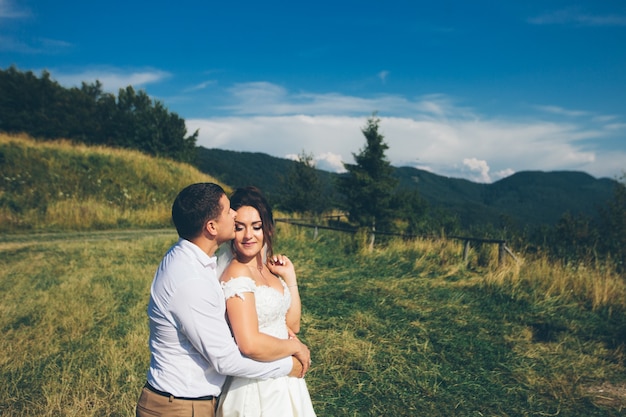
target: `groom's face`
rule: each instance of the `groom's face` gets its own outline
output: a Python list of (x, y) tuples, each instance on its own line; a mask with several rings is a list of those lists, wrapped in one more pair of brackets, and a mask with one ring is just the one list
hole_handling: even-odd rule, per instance
[(236, 212), (230, 208), (230, 202), (228, 197), (224, 194), (220, 199), (220, 203), (222, 210), (219, 216), (216, 220), (216, 225), (218, 229), (217, 240), (218, 244), (220, 244), (233, 239), (235, 236), (235, 220)]

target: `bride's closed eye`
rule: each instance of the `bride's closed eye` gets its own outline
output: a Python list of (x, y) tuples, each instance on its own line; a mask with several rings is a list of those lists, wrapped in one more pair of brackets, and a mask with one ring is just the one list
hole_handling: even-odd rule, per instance
[[(241, 231), (245, 229), (245, 227), (244, 225), (236, 224), (235, 227), (235, 231)], [(262, 230), (262, 224), (258, 224), (260, 225), (254, 225), (252, 228), (253, 230), (258, 231)]]

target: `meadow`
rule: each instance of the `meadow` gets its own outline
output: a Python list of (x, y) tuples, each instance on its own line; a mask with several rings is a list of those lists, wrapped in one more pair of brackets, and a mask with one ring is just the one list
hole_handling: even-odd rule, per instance
[[(626, 279), (607, 262), (567, 263), (512, 248), (519, 260), (498, 264), (497, 248), (487, 245), (472, 247), (465, 263), (461, 242), (446, 239), (378, 240), (372, 251), (360, 237), (324, 229), (315, 236), (312, 230), (279, 222), (277, 250), (290, 256), (297, 268), (303, 302), (302, 340), (311, 347), (313, 366), (306, 378), (318, 416), (620, 416), (626, 413)], [(0, 195), (0, 373), (0, 416), (131, 416), (146, 374), (149, 358), (146, 308), (151, 280), (162, 255), (177, 238), (166, 213), (173, 196), (185, 183), (212, 179), (184, 165), (131, 152), (75, 146), (64, 142), (34, 146), (27, 138), (0, 137), (0, 156), (3, 162)]]
[[(314, 238), (311, 231), (279, 223), (279, 250), (289, 255), (297, 266), (304, 305), (302, 340), (312, 348), (313, 367), (306, 379), (319, 416), (619, 416), (626, 406), (626, 375), (624, 371), (625, 288), (623, 278), (608, 270), (547, 264), (540, 259), (494, 267), (496, 255), (489, 247), (471, 251), (468, 265), (463, 264), (460, 245), (451, 241), (388, 242), (387, 246), (367, 251), (350, 236), (327, 231)], [(12, 416), (131, 416), (148, 364), (146, 305), (153, 272), (165, 250), (177, 239), (172, 229), (15, 236), (3, 236), (0, 245), (0, 324), (3, 334), (0, 343), (0, 415)]]

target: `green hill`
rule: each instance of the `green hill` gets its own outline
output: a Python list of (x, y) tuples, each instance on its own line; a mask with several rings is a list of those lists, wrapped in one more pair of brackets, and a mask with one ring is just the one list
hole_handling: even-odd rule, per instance
[[(234, 188), (253, 185), (262, 189), (270, 201), (276, 202), (282, 192), (283, 178), (288, 175), (295, 162), (288, 159), (274, 157), (264, 153), (241, 152), (217, 149), (209, 149), (198, 146), (195, 166), (201, 171), (216, 178)], [(325, 190), (333, 195), (333, 178), (337, 175), (326, 171), (317, 170), (318, 175)]]
[(72, 144), (67, 141), (41, 142), (25, 136), (0, 135), (0, 231), (30, 230), (82, 230), (139, 227), (161, 227), (170, 225), (170, 212), (173, 199), (183, 187), (193, 182), (216, 180), (190, 165), (168, 159), (148, 156), (138, 151)]
[[(395, 168), (395, 175), (399, 181), (399, 188), (417, 190), (432, 208), (442, 209), (457, 216), (465, 229), (489, 225), (512, 224), (519, 228), (555, 225), (564, 213), (594, 217), (598, 214), (598, 208), (612, 197), (616, 181), (609, 179), (598, 179), (581, 172), (520, 172), (491, 184), (481, 184), (462, 179), (446, 177), (410, 167)], [(256, 184), (270, 196), (281, 193), (281, 178), (286, 175), (295, 162), (261, 153), (239, 152), (199, 147), (196, 166), (201, 170), (234, 187)], [(333, 196), (332, 184), (338, 174), (318, 170), (319, 177), (329, 193)]]

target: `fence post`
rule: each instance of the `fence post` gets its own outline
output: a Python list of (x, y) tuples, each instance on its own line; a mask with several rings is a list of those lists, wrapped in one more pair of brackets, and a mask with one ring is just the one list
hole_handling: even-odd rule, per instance
[(463, 259), (464, 263), (468, 263), (467, 262), (469, 251), (470, 242), (467, 238), (465, 241), (463, 253)]
[(498, 267), (502, 266), (504, 263), (506, 253), (505, 248), (506, 246), (506, 242), (502, 241), (498, 243)]
[(375, 224), (373, 224), (372, 227), (371, 237), (370, 239), (369, 250), (370, 252), (373, 251), (375, 238)]

